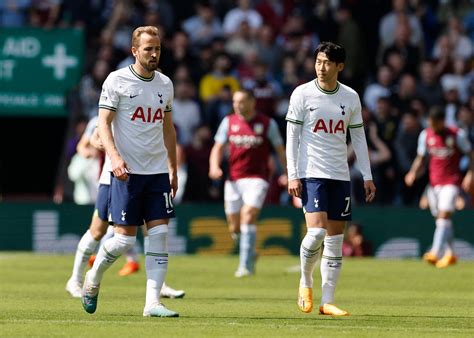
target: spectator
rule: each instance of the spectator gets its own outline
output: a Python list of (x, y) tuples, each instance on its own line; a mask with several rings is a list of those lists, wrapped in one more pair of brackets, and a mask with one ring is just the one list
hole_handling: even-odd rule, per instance
[(418, 137), (422, 129), (422, 127), (418, 120), (417, 112), (410, 110), (403, 114), (402, 120), (394, 143), (394, 147), (396, 154), (396, 159), (398, 166), (398, 185), (400, 188), (400, 195), (403, 205), (416, 206), (422, 194), (427, 183), (427, 178), (417, 181), (412, 187), (408, 187), (404, 184), (403, 179), (410, 169), (411, 165), (417, 154), (417, 149)]
[(344, 46), (346, 53), (346, 60), (342, 74), (341, 82), (342, 82), (360, 92), (363, 87), (366, 69), (367, 69), (365, 51), (366, 49), (364, 35), (357, 22), (353, 19), (351, 10), (348, 6), (340, 5), (337, 10), (335, 18), (339, 25), (339, 30), (337, 38), (338, 45)]
[(216, 131), (222, 120), (227, 115), (232, 112), (232, 95), (233, 91), (229, 85), (224, 85), (221, 89), (217, 97), (209, 101), (206, 106), (205, 117), (206, 124), (211, 128), (212, 135), (215, 135)]
[(440, 84), (436, 75), (434, 62), (430, 60), (424, 60), (421, 64), (419, 70), (420, 77), (417, 84), (417, 96), (421, 97), (429, 106), (441, 105), (443, 100), (443, 90)]
[(231, 36), (237, 33), (243, 21), (247, 21), (249, 25), (252, 35), (255, 36), (258, 30), (262, 25), (263, 21), (261, 16), (255, 9), (251, 8), (251, 0), (238, 0), (237, 3), (238, 5), (227, 13), (224, 19), (223, 26), (224, 32), (227, 36)]
[(381, 19), (379, 27), (379, 39), (383, 48), (392, 45), (395, 41), (395, 32), (402, 16), (406, 16), (409, 26), (411, 29), (410, 43), (416, 46), (420, 46), (423, 42), (423, 38), (421, 26), (418, 17), (409, 12), (406, 0), (392, 0), (392, 10)]
[(188, 177), (183, 200), (191, 202), (205, 202), (217, 197), (218, 193), (212, 185), (212, 183), (208, 176), (209, 168), (209, 157), (213, 142), (210, 128), (206, 125), (199, 125), (196, 129), (191, 143), (187, 145), (184, 149), (188, 173)]
[(63, 0), (31, 0), (30, 12), (30, 25), (34, 27), (39, 27), (43, 28), (50, 29), (54, 27), (58, 21), (61, 7)]
[[(365, 107), (362, 111), (364, 123), (365, 133), (368, 137), (367, 140), (370, 160), (373, 177), (378, 191), (376, 199), (378, 203), (388, 202), (385, 200), (394, 196), (388, 191), (389, 179), (393, 179), (393, 177), (388, 177), (386, 173), (386, 164), (392, 159), (392, 155), (386, 144), (379, 138), (376, 124), (371, 119), (370, 114)], [(348, 159), (351, 164), (350, 170), (351, 178), (351, 188), (354, 199), (354, 204), (365, 202), (365, 197), (361, 191), (360, 187), (363, 185), (358, 164), (351, 144), (348, 149)], [(388, 192), (389, 196), (385, 196)]]
[(351, 223), (347, 228), (344, 239), (343, 243), (343, 247), (342, 251), (344, 256), (360, 257), (365, 256), (373, 256), (372, 248), (372, 244), (364, 238), (362, 231), (362, 226), (357, 223)]
[(269, 26), (273, 31), (278, 32), (283, 25), (287, 19), (288, 15), (293, 10), (294, 2), (290, 0), (263, 0), (255, 7), (262, 17), (265, 24)]
[(231, 55), (235, 57), (239, 57), (240, 58), (245, 55), (246, 51), (250, 49), (255, 49), (256, 47), (255, 35), (253, 35), (248, 21), (243, 21), (240, 23), (240, 27), (236, 33), (229, 37), (225, 45), (225, 51)]
[(387, 55), (393, 52), (397, 52), (403, 57), (404, 61), (404, 65), (403, 72), (408, 72), (414, 75), (417, 74), (417, 68), (418, 70), (420, 59), (421, 61), (420, 49), (417, 45), (413, 44), (410, 39), (413, 35), (410, 26), (408, 22), (408, 18), (404, 15), (400, 15), (398, 22), (399, 22), (395, 29), (394, 35), (394, 39), (393, 43), (385, 47), (383, 51), (383, 63), (387, 63)]
[(201, 114), (199, 106), (194, 99), (196, 90), (192, 82), (184, 80), (184, 81), (175, 82), (175, 98), (173, 104), (173, 121), (178, 128), (180, 137), (180, 143), (184, 146), (188, 145), (192, 140), (193, 132), (197, 126), (201, 124)]
[(402, 112), (408, 109), (410, 102), (416, 95), (417, 90), (415, 77), (409, 74), (405, 74), (400, 78), (397, 89), (392, 96), (392, 103), (397, 112), (396, 116), (399, 116), (401, 111)]
[(274, 31), (270, 26), (265, 25), (261, 27), (258, 33), (257, 37), (256, 46), (258, 57), (258, 59), (265, 63), (269, 68), (272, 73), (277, 73), (281, 65), (282, 54), (282, 50), (276, 43)]
[(82, 106), (83, 114), (89, 119), (97, 115), (97, 106), (101, 92), (102, 84), (106, 78), (110, 71), (109, 69), (109, 65), (106, 61), (98, 60), (94, 65), (93, 69), (91, 74), (86, 74), (81, 80), (79, 87), (79, 93)]
[(31, 5), (32, 0), (5, 0), (0, 2), (0, 27), (21, 27), (25, 25), (27, 21), (27, 12)]
[(189, 35), (191, 43), (194, 49), (196, 49), (210, 43), (214, 38), (220, 36), (222, 31), (222, 26), (220, 20), (215, 15), (214, 10), (209, 0), (199, 0), (195, 6), (197, 14), (185, 20), (182, 25), (183, 30)]
[(473, 53), (473, 43), (464, 33), (464, 29), (461, 22), (459, 18), (455, 16), (451, 16), (449, 19), (447, 28), (444, 34), (439, 37), (434, 48), (433, 53), (434, 58), (440, 58), (445, 51), (442, 49), (446, 48), (446, 43), (449, 48), (449, 52), (452, 58), (462, 58), (466, 60), (472, 57)]
[(225, 54), (220, 54), (215, 57), (213, 64), (213, 68), (211, 72), (203, 76), (200, 82), (199, 93), (200, 91), (200, 98), (206, 103), (215, 98), (219, 95), (220, 91), (223, 86), (228, 85), (231, 89), (233, 93), (240, 88), (239, 82), (235, 76), (231, 75), (231, 68), (232, 64), (229, 56)]
[(468, 98), (468, 89), (467, 84), (468, 80), (465, 72), (466, 66), (465, 60), (461, 58), (456, 58), (453, 63), (453, 73), (447, 73), (442, 76), (440, 80), (442, 88), (456, 88), (459, 95), (459, 99), (462, 103), (466, 103)]
[(391, 95), (392, 87), (392, 73), (391, 68), (385, 65), (378, 68), (376, 81), (368, 85), (365, 89), (364, 95), (363, 97), (364, 103), (371, 112), (375, 112), (378, 98), (383, 97), (388, 97)]

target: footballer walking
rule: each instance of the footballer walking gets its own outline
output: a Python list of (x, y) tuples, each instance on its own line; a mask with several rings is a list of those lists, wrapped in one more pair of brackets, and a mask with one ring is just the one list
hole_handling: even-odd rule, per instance
[(315, 51), (315, 67), (317, 78), (296, 88), (291, 95), (287, 118), (287, 140), (286, 149), (288, 173), (288, 193), (301, 198), (307, 228), (307, 232), (300, 246), (301, 274), (298, 296), (298, 305), (301, 311), (308, 313), (313, 310), (313, 273), (320, 254), (321, 245), (324, 241), (321, 263), (322, 294), (319, 310), (323, 315), (344, 316), (349, 313), (334, 306), (334, 295), (342, 265), (342, 249), (344, 228), (347, 222), (351, 220), (351, 203), (349, 170), (347, 158), (347, 130), (349, 130), (352, 142), (363, 176), (366, 201), (371, 202), (374, 198), (376, 189), (372, 179), (367, 146), (363, 125), (359, 95), (351, 88), (338, 82), (338, 75), (344, 68), (345, 50), (340, 46), (330, 42), (322, 42)]
[(134, 64), (111, 73), (104, 82), (99, 103), (98, 133), (106, 152), (110, 159), (112, 172), (109, 200), (109, 219), (114, 225), (115, 235), (101, 246), (93, 266), (86, 274), (83, 288), (82, 303), (85, 310), (90, 314), (96, 311), (100, 285), (104, 273), (120, 256), (133, 246), (136, 240), (137, 229), (143, 222), (147, 225), (149, 242), (145, 260), (147, 281), (146, 286), (146, 297), (143, 315), (155, 317), (178, 317), (177, 313), (166, 308), (160, 301), (160, 293), (168, 266), (167, 232), (169, 218), (175, 217), (172, 199), (177, 189), (176, 135), (172, 120), (173, 84), (168, 77), (157, 71), (161, 48), (161, 42), (158, 29), (152, 26), (146, 26), (135, 29), (132, 35), (132, 53), (135, 58)]

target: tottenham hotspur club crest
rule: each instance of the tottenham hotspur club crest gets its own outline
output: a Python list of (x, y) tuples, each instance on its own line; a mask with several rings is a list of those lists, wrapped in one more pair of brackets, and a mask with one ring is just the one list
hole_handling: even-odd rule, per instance
[(163, 95), (159, 93), (157, 94), (160, 99), (160, 104), (164, 103), (163, 102), (162, 97)]
[(342, 109), (341, 114), (344, 115), (345, 115), (345, 110), (344, 112), (345, 106), (345, 105), (340, 104), (340, 108)]

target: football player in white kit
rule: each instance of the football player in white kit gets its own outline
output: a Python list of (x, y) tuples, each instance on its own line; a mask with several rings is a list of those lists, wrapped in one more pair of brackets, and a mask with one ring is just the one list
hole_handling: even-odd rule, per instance
[(313, 272), (318, 259), (323, 241), (324, 245), (321, 262), (322, 294), (319, 310), (320, 314), (339, 316), (348, 315), (348, 312), (340, 309), (334, 305), (334, 295), (342, 264), (342, 252), (343, 234), (346, 223), (351, 219), (350, 179), (348, 166), (346, 136), (349, 128), (352, 142), (363, 175), (366, 201), (371, 202), (374, 198), (376, 189), (372, 179), (367, 146), (363, 125), (359, 95), (351, 88), (337, 81), (338, 73), (344, 69), (345, 51), (342, 47), (330, 42), (322, 42), (315, 51), (315, 67), (317, 78), (296, 88), (291, 95), (287, 118), (287, 142), (288, 190), (290, 195), (301, 197), (307, 228), (307, 232), (300, 246), (301, 274), (298, 297), (298, 305), (301, 311), (308, 313), (313, 309), (312, 289), (313, 285)]
[(109, 220), (115, 225), (115, 235), (101, 246), (93, 266), (86, 274), (83, 287), (82, 304), (86, 312), (93, 314), (96, 310), (100, 284), (104, 273), (116, 259), (134, 245), (138, 228), (144, 221), (148, 229), (149, 243), (145, 261), (147, 279), (145, 304), (143, 315), (155, 317), (178, 317), (177, 313), (166, 308), (160, 301), (160, 291), (168, 268), (167, 227), (169, 218), (176, 217), (172, 199), (178, 188), (176, 154), (176, 134), (172, 120), (173, 84), (168, 77), (157, 71), (161, 48), (161, 42), (158, 29), (152, 26), (146, 26), (135, 29), (132, 35), (132, 53), (135, 58), (134, 64), (110, 73), (103, 85), (99, 105), (99, 117), (98, 128), (99, 136), (110, 159), (112, 173), (109, 200)]
[[(72, 273), (66, 284), (66, 291), (74, 298), (82, 298), (83, 274), (89, 260), (100, 244), (104, 242), (113, 236), (113, 227), (108, 225), (108, 205), (110, 181), (110, 162), (107, 158), (103, 166), (99, 181), (97, 199), (89, 228), (84, 234), (78, 244), (76, 250)], [(97, 125), (98, 117), (96, 116), (90, 120), (83, 134), (77, 147), (77, 151), (81, 153), (84, 157), (95, 156), (97, 151), (104, 151), (103, 147), (97, 132)], [(175, 290), (164, 282), (160, 293), (162, 298), (182, 298), (186, 293), (182, 290)], [(148, 235), (142, 225), (144, 244), (144, 251), (147, 252), (148, 242)], [(112, 236), (106, 237), (110, 229), (112, 229)], [(119, 271), (122, 271), (126, 266)]]

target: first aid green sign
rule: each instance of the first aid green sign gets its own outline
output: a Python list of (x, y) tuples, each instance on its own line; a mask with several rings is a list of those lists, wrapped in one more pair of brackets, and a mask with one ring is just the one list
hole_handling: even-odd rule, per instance
[(35, 29), (9, 29), (1, 28), (0, 33), (0, 115), (19, 116), (23, 115), (34, 116), (66, 116), (66, 94), (73, 87), (77, 85), (82, 74), (83, 52), (83, 31), (75, 29), (55, 29), (51, 30)]

